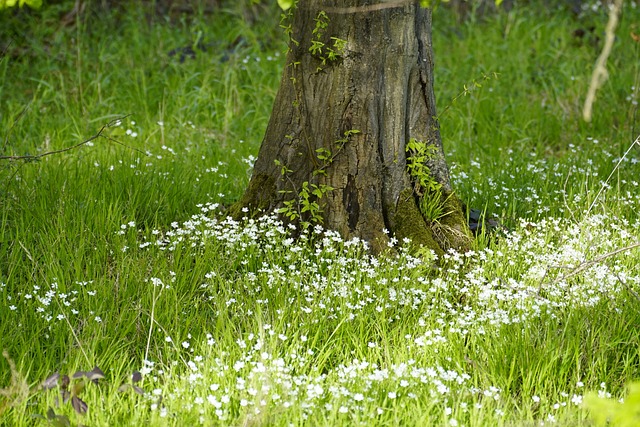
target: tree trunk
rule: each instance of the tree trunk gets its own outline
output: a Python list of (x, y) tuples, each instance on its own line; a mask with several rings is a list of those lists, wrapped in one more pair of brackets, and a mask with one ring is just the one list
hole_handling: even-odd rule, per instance
[[(433, 56), (431, 42), (431, 11), (410, 0), (390, 0), (374, 3), (364, 0), (300, 0), (294, 13), (290, 46), (279, 90), (248, 189), (235, 207), (248, 206), (252, 211), (288, 208), (288, 213), (322, 216), (324, 227), (339, 231), (345, 238), (360, 237), (370, 242), (376, 250), (383, 248), (391, 235), (401, 239), (407, 237), (440, 253), (448, 248), (465, 249), (469, 243), (469, 234), (460, 203), (452, 192), (437, 122), (433, 86)], [(412, 139), (433, 147), (425, 161), (432, 178), (439, 183), (439, 191), (423, 194), (417, 191), (416, 178), (408, 173), (406, 145)], [(425, 221), (418, 206), (419, 197), (441, 197), (446, 215), (436, 221)], [(317, 203), (317, 207), (301, 212), (311, 202)], [(317, 195), (309, 194), (315, 188)]]

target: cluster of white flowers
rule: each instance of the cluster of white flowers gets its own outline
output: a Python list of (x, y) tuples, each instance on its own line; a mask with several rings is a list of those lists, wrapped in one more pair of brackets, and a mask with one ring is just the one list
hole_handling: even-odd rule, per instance
[[(582, 210), (586, 200), (594, 196), (583, 188), (573, 188), (567, 177), (580, 177), (578, 182), (586, 180), (596, 193), (601, 187), (608, 188), (611, 184), (604, 181), (612, 169), (602, 170), (602, 165), (610, 164), (613, 169), (619, 162), (621, 166), (636, 165), (640, 160), (633, 150), (621, 159), (619, 154), (610, 151), (609, 144), (605, 144), (596, 138), (588, 137), (581, 146), (571, 143), (567, 146), (568, 152), (577, 157), (589, 152), (588, 157), (572, 162), (560, 162), (532, 151), (529, 155), (521, 155), (512, 149), (499, 148), (500, 166), (497, 170), (495, 165), (482, 165), (482, 160), (478, 157), (471, 160), (468, 166), (451, 161), (452, 182), (455, 188), (462, 193), (470, 196), (472, 205), (477, 200), (478, 206), (485, 206), (488, 213), (505, 214), (515, 205), (519, 205), (519, 211), (530, 219), (543, 219), (551, 214), (566, 217), (572, 217)], [(634, 175), (617, 177), (614, 199), (617, 205), (632, 208), (640, 203), (640, 181)], [(563, 200), (565, 202), (554, 206), (552, 214), (548, 203), (549, 199)], [(455, 158), (455, 146), (448, 149), (450, 155)], [(630, 95), (630, 100), (637, 99)]]
[[(101, 316), (91, 310), (84, 310), (78, 301), (80, 296), (92, 298), (96, 296), (97, 291), (91, 288), (93, 281), (77, 281), (72, 284), (63, 286), (54, 278), (52, 282), (43, 286), (34, 283), (30, 290), (25, 291), (19, 290), (7, 295), (10, 310), (16, 312), (23, 310), (30, 310), (36, 313), (39, 318), (43, 320), (48, 332), (52, 326), (69, 318), (81, 317), (99, 323), (103, 322)], [(0, 284), (0, 290), (4, 290), (5, 284)], [(49, 333), (45, 333), (44, 337), (49, 339)]]
[[(183, 375), (184, 383), (172, 390), (157, 389), (147, 397), (154, 402), (159, 394), (164, 394), (167, 406), (179, 411), (197, 411), (202, 417), (202, 421), (210, 420), (212, 415), (223, 422), (234, 417), (239, 407), (249, 407), (253, 416), (272, 406), (285, 409), (294, 407), (302, 409), (301, 418), (305, 419), (317, 412), (359, 415), (369, 420), (378, 417), (395, 407), (396, 402), (405, 398), (412, 400), (429, 398), (433, 406), (439, 402), (446, 407), (453, 394), (463, 392), (482, 395), (496, 401), (500, 398), (499, 389), (479, 390), (469, 385), (469, 374), (437, 366), (421, 366), (413, 359), (384, 367), (354, 358), (349, 364), (341, 364), (325, 372), (310, 373), (309, 366), (317, 361), (315, 353), (294, 343), (285, 350), (277, 348), (277, 342), (268, 338), (274, 333), (269, 324), (257, 334), (250, 334), (238, 341), (236, 348), (218, 349), (209, 344), (210, 354), (195, 357), (187, 363), (188, 368), (180, 370), (178, 365), (157, 371), (155, 363), (146, 360), (141, 371), (153, 384), (162, 384), (164, 375)], [(371, 403), (377, 407), (374, 412), (366, 412)]]
[[(230, 420), (242, 408), (256, 416), (269, 408), (303, 408), (302, 418), (326, 414), (343, 414), (364, 424), (384, 415), (404, 400), (426, 399), (435, 416), (444, 416), (453, 425), (465, 425), (464, 413), (491, 402), (497, 416), (501, 415), (502, 394), (498, 386), (479, 391), (470, 381), (470, 373), (455, 368), (447, 357), (447, 342), (472, 335), (497, 334), (507, 325), (527, 323), (543, 315), (554, 316), (563, 310), (590, 307), (605, 302), (614, 308), (626, 286), (640, 287), (640, 277), (628, 267), (637, 258), (639, 250), (622, 252), (602, 263), (597, 260), (621, 247), (635, 243), (639, 225), (612, 216), (590, 215), (578, 224), (569, 220), (548, 218), (537, 222), (523, 221), (516, 231), (504, 234), (492, 248), (464, 253), (446, 252), (439, 268), (434, 268), (435, 257), (414, 257), (405, 243), (383, 257), (369, 256), (366, 242), (356, 239), (345, 241), (336, 233), (319, 227), (301, 231), (280, 222), (274, 215), (240, 221), (216, 218), (217, 203), (201, 204), (201, 213), (165, 232), (153, 231), (151, 245), (166, 251), (192, 251), (194, 255), (216, 252), (223, 261), (202, 278), (201, 290), (209, 293), (208, 300), (219, 316), (229, 312), (241, 319), (259, 316), (281, 319), (275, 325), (267, 324), (236, 340), (237, 348), (216, 349), (217, 353), (189, 362), (184, 378), (189, 385), (176, 390), (164, 390), (167, 405), (182, 405), (180, 410), (198, 411), (204, 421), (213, 414), (221, 421)], [(372, 329), (366, 332), (351, 363), (330, 365), (323, 358), (323, 351), (345, 322), (371, 329), (372, 322), (384, 328), (405, 327), (397, 345), (405, 348), (406, 360), (384, 361), (380, 354), (383, 336)], [(582, 402), (581, 394), (563, 393), (564, 399), (550, 406), (554, 412)], [(456, 418), (449, 418), (452, 402), (457, 402)], [(547, 424), (555, 421), (556, 412), (546, 415)], [(220, 341), (210, 335), (209, 344)], [(212, 384), (206, 395), (200, 392)]]

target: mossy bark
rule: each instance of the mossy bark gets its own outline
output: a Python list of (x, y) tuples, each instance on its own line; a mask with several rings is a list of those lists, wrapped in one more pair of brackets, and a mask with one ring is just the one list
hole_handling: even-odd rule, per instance
[(253, 217), (257, 215), (267, 213), (274, 202), (275, 182), (272, 176), (264, 174), (254, 174), (250, 182), (241, 199), (231, 206), (229, 210), (229, 215), (235, 218), (239, 218), (243, 216), (242, 209), (246, 207), (249, 211), (249, 215)]
[(410, 187), (401, 192), (396, 208), (395, 216), (397, 226), (395, 232), (398, 239), (410, 238), (414, 244), (425, 247), (434, 251), (438, 256), (442, 256), (444, 252), (440, 245), (434, 238), (433, 232), (428, 226), (416, 202), (413, 191)]
[(469, 229), (467, 219), (463, 209), (463, 204), (454, 193), (446, 193), (441, 196), (444, 201), (444, 207), (443, 211), (448, 213), (431, 224), (431, 228), (434, 234), (434, 238), (438, 241), (440, 247), (445, 250), (452, 249), (463, 252), (469, 250), (472, 240), (472, 235)]
[[(372, 3), (368, 0), (300, 0), (294, 14), (292, 40), (278, 93), (248, 189), (233, 211), (240, 212), (240, 206), (270, 210), (277, 209), (296, 196), (303, 183), (329, 186), (334, 188), (317, 201), (321, 208), (325, 227), (339, 231), (346, 238), (359, 237), (369, 241), (377, 251), (385, 247), (388, 239), (385, 229), (400, 238), (408, 237), (440, 253), (450, 247), (464, 248), (456, 234), (446, 230), (464, 230), (466, 223), (459, 203), (450, 205), (457, 211), (442, 221), (443, 230), (436, 235), (432, 227), (421, 218), (406, 165), (406, 144), (413, 138), (434, 146), (434, 154), (426, 163), (432, 175), (446, 193), (452, 192), (439, 131), (433, 89), (433, 56), (431, 44), (431, 12), (412, 0)], [(333, 38), (346, 40), (345, 46), (336, 59), (323, 61), (309, 50), (313, 43), (322, 43), (325, 50), (333, 45)], [(329, 23), (319, 39), (313, 32), (319, 12), (326, 13)], [(328, 165), (318, 157), (318, 149), (332, 151), (331, 161)], [(357, 130), (344, 145), (335, 143), (349, 130)], [(288, 171), (283, 176), (283, 165)]]

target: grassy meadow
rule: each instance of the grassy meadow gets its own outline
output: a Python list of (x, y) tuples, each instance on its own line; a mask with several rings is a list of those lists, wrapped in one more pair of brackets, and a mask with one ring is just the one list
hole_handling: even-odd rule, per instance
[(434, 11), (435, 80), (442, 135), (456, 191), (467, 205), (499, 220), (505, 230), (490, 236), (480, 234), (469, 253), (447, 253), (435, 269), (430, 254), (415, 255), (408, 242), (396, 242), (385, 256), (371, 256), (364, 241), (345, 240), (317, 225), (293, 240), (291, 227), (272, 215), (238, 222), (226, 217), (225, 209), (242, 195), (266, 127), (284, 63), (286, 44), (275, 3), (248, 15), (240, 6), (163, 16), (144, 3), (106, 9), (89, 7), (71, 26), (61, 22), (71, 3), (47, 5), (37, 12), (0, 11), (0, 156), (35, 156), (74, 146), (99, 133), (100, 137), (74, 149), (33, 159), (0, 159), (0, 351), (0, 426), (91, 426), (339, 426), (596, 426), (592, 413), (623, 417), (635, 410), (626, 388), (640, 377), (640, 118), (640, 3), (627, 1), (608, 66), (609, 78), (598, 93), (592, 123), (582, 122), (581, 111), (595, 61), (602, 47), (608, 11), (596, 2), (577, 16), (564, 9), (548, 9), (538, 2), (461, 23), (445, 6)]

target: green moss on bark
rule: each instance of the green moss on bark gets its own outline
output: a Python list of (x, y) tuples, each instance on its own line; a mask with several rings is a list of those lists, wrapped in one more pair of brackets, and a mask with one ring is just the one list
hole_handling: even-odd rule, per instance
[(401, 192), (398, 200), (396, 204), (396, 209), (394, 217), (395, 229), (393, 230), (397, 238), (400, 240), (407, 238), (411, 239), (413, 243), (425, 247), (434, 251), (439, 257), (445, 254), (443, 250), (435, 239), (433, 232), (424, 219), (416, 203), (412, 188), (407, 188)]
[(472, 238), (462, 208), (462, 204), (456, 195), (452, 193), (442, 195), (444, 202), (443, 212), (450, 212), (438, 220), (428, 223), (423, 216), (416, 202), (413, 191), (410, 187), (401, 192), (396, 207), (394, 218), (395, 227), (394, 232), (398, 239), (410, 238), (414, 244), (433, 250), (439, 257), (443, 255), (445, 251), (451, 248), (464, 252), (470, 249)]
[(431, 227), (435, 237), (443, 251), (452, 248), (460, 252), (465, 252), (469, 250), (472, 242), (472, 238), (462, 206), (461, 202), (455, 193), (446, 193), (442, 195), (444, 202), (444, 207), (443, 211), (449, 213), (433, 223)]
[(264, 174), (258, 174), (251, 179), (248, 187), (240, 200), (234, 204), (229, 209), (229, 214), (232, 218), (237, 219), (248, 215), (242, 212), (242, 208), (247, 207), (249, 211), (248, 217), (253, 217), (258, 214), (263, 213), (269, 210), (273, 204), (276, 190), (274, 177)]

